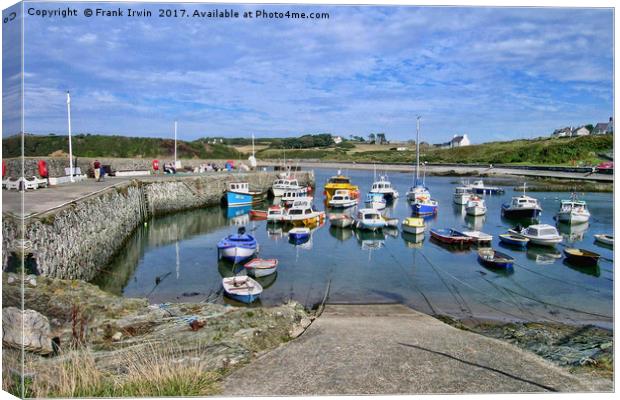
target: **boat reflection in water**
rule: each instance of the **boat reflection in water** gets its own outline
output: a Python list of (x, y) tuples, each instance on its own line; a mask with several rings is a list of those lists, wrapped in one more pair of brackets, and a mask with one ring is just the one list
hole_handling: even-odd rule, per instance
[(484, 224), (486, 219), (486, 215), (477, 216), (467, 215), (464, 218), (464, 220), (466, 225), (470, 230), (481, 231), (483, 230)]
[(330, 225), (329, 231), (330, 235), (336, 239), (343, 242), (349, 240), (353, 235), (353, 230), (349, 228), (339, 228), (331, 226)]
[(401, 232), (401, 236), (407, 248), (420, 248), (423, 246), (423, 242), (425, 238), (425, 233), (414, 234), (406, 232), (402, 231), (404, 232)]
[(600, 277), (600, 268), (598, 264), (593, 265), (589, 266), (580, 265), (573, 263), (564, 258), (563, 263), (564, 265), (574, 270), (584, 274), (593, 276), (598, 277)]
[(380, 249), (384, 247), (385, 243), (386, 234), (380, 230), (376, 231), (360, 230), (355, 230), (354, 233), (355, 237), (362, 250), (368, 251), (368, 260), (370, 261), (372, 257), (372, 252)]
[(586, 232), (590, 223), (586, 222), (581, 224), (574, 224), (558, 223), (557, 226), (559, 232), (566, 241), (570, 243), (581, 241), (584, 239), (585, 232)]
[(526, 255), (528, 259), (534, 260), (538, 264), (552, 264), (559, 260), (563, 258), (563, 256), (561, 252), (553, 247), (545, 246), (529, 245), (527, 249)]
[(225, 208), (226, 218), (228, 219), (231, 226), (242, 226), (247, 225), (250, 221), (249, 213), (252, 209), (252, 205), (244, 205), (246, 206), (231, 207)]
[(269, 239), (276, 241), (283, 239), (284, 239), (285, 233), (283, 226), (279, 224), (266, 224), (267, 235)]

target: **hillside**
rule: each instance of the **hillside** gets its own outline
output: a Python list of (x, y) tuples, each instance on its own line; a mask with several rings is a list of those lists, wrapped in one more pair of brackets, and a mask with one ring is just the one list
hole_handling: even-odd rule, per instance
[[(450, 149), (428, 148), (421, 149), (421, 161), (427, 161), (433, 163), (472, 163), (495, 164), (527, 164), (550, 165), (593, 165), (603, 160), (598, 153), (603, 153), (613, 148), (613, 135), (597, 135), (574, 138), (552, 138), (495, 142)], [(380, 162), (398, 162), (409, 163), (415, 160), (415, 151), (400, 151), (390, 150), (395, 146), (391, 145), (374, 146), (370, 150), (368, 145), (357, 144), (352, 148), (339, 147), (286, 150), (286, 158), (295, 158), (318, 159), (333, 161)], [(284, 153), (281, 149), (268, 148), (257, 152), (257, 158), (282, 158)]]
[[(131, 158), (153, 158), (174, 156), (174, 141), (170, 139), (98, 135), (74, 135), (72, 139), (73, 154), (80, 157), (108, 157)], [(208, 144), (205, 139), (190, 142), (184, 141), (177, 141), (177, 158), (223, 159), (230, 158), (236, 159), (244, 155), (233, 148), (223, 144)], [(24, 142), (24, 156), (48, 156), (54, 153), (68, 152), (68, 140), (67, 136), (48, 135), (50, 136), (26, 135)], [(18, 135), (3, 139), (3, 157), (18, 157), (21, 153), (21, 139)]]

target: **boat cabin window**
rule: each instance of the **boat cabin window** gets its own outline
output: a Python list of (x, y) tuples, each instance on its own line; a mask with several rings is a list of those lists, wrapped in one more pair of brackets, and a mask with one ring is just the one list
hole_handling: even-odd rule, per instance
[(311, 214), (312, 212), (312, 210), (310, 209), (306, 209), (305, 212), (305, 214)]
[(345, 178), (341, 178), (333, 177), (335, 178), (330, 178), (329, 183), (340, 184), (347, 184), (349, 183), (349, 179)]
[(301, 209), (291, 209), (290, 211), (289, 209), (289, 214), (292, 215), (299, 215), (303, 214), (303, 210)]

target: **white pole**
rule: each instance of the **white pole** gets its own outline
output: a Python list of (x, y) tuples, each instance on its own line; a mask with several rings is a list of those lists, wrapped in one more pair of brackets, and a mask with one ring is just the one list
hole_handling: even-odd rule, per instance
[(70, 101), (70, 94), (68, 90), (67, 92), (67, 106), (68, 124), (68, 128), (69, 148), (69, 152), (70, 174), (70, 181), (74, 183), (73, 172), (73, 164), (72, 145), (71, 126)]
[(174, 126), (174, 165), (176, 169), (177, 163), (177, 122), (175, 119)]
[(417, 116), (416, 123), (416, 133), (417, 131), (416, 140), (416, 160), (415, 179), (415, 185), (418, 185), (419, 175), (419, 138), (420, 116)]
[(254, 134), (252, 132), (252, 155), (254, 158), (255, 154), (254, 138)]

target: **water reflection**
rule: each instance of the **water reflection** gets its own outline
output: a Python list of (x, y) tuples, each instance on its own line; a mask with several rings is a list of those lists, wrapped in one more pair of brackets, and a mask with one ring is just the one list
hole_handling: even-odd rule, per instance
[(329, 231), (330, 235), (340, 241), (346, 241), (350, 239), (353, 235), (353, 230), (349, 228), (341, 228), (330, 226)]
[(407, 248), (421, 248), (425, 237), (425, 233), (414, 234), (406, 232), (402, 231), (404, 232), (401, 232), (401, 236), (404, 241)]
[(564, 265), (576, 271), (586, 275), (590, 275), (596, 277), (600, 277), (601, 274), (599, 265), (598, 264), (587, 266), (571, 263), (568, 259), (564, 259), (563, 262)]
[(586, 223), (574, 225), (563, 223), (558, 223), (557, 226), (559, 232), (562, 236), (565, 242), (573, 243), (575, 242), (582, 241), (587, 230), (590, 224)]
[(528, 245), (526, 255), (528, 259), (534, 260), (538, 264), (552, 264), (554, 263), (563, 257), (561, 252), (555, 248), (546, 246)]

